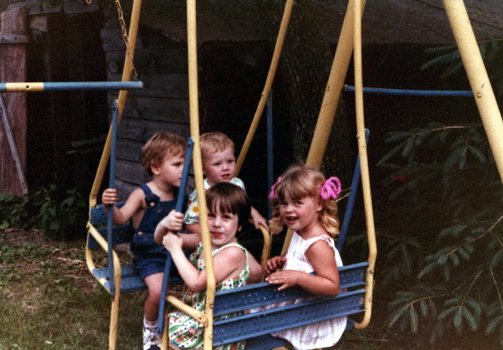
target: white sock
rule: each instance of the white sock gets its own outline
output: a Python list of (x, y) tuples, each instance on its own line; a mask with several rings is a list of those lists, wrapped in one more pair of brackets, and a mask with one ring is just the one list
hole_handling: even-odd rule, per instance
[(150, 329), (152, 329), (157, 328), (157, 324), (158, 324), (157, 320), (153, 322), (148, 321), (145, 317), (144, 315), (143, 323), (145, 328)]

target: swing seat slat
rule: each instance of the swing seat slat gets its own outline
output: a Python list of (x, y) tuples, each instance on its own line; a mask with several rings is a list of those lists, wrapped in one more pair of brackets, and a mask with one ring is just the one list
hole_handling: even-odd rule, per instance
[[(123, 263), (121, 266), (121, 278), (120, 293), (128, 293), (145, 290), (148, 288), (140, 276), (139, 271), (133, 263)], [(99, 205), (91, 209), (90, 222), (105, 240), (107, 239), (107, 214), (103, 205)], [(112, 242), (113, 246), (131, 242), (135, 231), (130, 223), (119, 226), (113, 226), (112, 233)], [(97, 267), (90, 270), (93, 275), (103, 286), (110, 294), (110, 269), (107, 267)], [(87, 247), (91, 250), (100, 247), (100, 246), (92, 234), (89, 234)], [(182, 282), (178, 276), (173, 276), (170, 280), (170, 284), (178, 284)], [(121, 202), (116, 205), (120, 207), (124, 205), (124, 202)]]
[[(121, 265), (121, 284), (120, 289), (121, 293), (128, 293), (145, 290), (147, 287), (143, 280), (141, 279), (137, 269), (131, 262), (130, 264)], [(102, 284), (110, 293), (110, 284), (109, 271), (108, 267), (102, 267), (100, 268), (96, 268), (92, 270), (92, 273), (98, 280), (103, 279), (107, 280)]]
[[(240, 312), (244, 314), (214, 322), (213, 339), (213, 346), (244, 340), (247, 342), (246, 349), (268, 349), (283, 346), (286, 342), (270, 336), (270, 333), (344, 316), (360, 313), (364, 311), (363, 300), (366, 290), (362, 288), (365, 284), (365, 273), (368, 265), (366, 262), (340, 267), (341, 289), (345, 291), (333, 298), (314, 297), (301, 288), (289, 288), (283, 291), (276, 291), (277, 286), (269, 284), (265, 282), (216, 293), (214, 315), (219, 316)], [(248, 310), (290, 300), (309, 297), (311, 299), (292, 304), (254, 312)], [(359, 287), (361, 289), (346, 291), (349, 289)]]

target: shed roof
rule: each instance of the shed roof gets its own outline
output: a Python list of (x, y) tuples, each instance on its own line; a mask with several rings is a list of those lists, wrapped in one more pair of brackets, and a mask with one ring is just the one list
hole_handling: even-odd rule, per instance
[[(444, 44), (455, 43), (442, 0), (368, 0), (363, 16), (363, 42), (368, 43), (390, 43), (395, 42), (425, 44)], [(197, 26), (199, 43), (210, 41), (234, 41), (261, 40), (266, 38), (264, 20), (258, 10), (256, 1), (248, 0), (199, 0), (197, 4)], [(142, 23), (159, 30), (166, 36), (177, 41), (186, 41), (186, 4), (184, 0), (151, 0), (142, 6), (140, 18)], [(477, 40), (503, 36), (503, 0), (464, 0)], [(348, 0), (312, 0), (315, 4), (316, 15), (320, 20), (324, 34), (330, 43), (336, 43), (347, 7)], [(125, 12), (131, 8), (132, 0), (123, 0)]]

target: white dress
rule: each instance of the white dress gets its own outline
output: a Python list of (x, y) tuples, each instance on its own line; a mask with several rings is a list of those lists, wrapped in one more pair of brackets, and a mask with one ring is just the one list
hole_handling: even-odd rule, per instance
[[(274, 336), (288, 340), (296, 349), (314, 349), (330, 347), (337, 343), (345, 330), (347, 321), (347, 316), (329, 320), (305, 326), (289, 329), (271, 334)], [(309, 273), (314, 272), (313, 267), (307, 259), (305, 253), (312, 244), (320, 240), (325, 241), (333, 248), (337, 266), (342, 266), (342, 260), (332, 238), (326, 235), (305, 240), (294, 231), (286, 257), (286, 263), (282, 270), (294, 270), (303, 271)], [(298, 298), (295, 303), (301, 302), (303, 300)]]

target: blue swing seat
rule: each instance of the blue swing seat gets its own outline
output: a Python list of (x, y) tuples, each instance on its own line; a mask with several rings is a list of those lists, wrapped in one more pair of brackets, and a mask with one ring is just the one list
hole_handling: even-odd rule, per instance
[[(339, 317), (362, 313), (364, 310), (362, 301), (365, 294), (365, 276), (368, 263), (364, 262), (341, 267), (339, 269), (342, 293), (333, 298), (315, 297), (301, 288), (289, 288), (282, 291), (276, 291), (277, 286), (264, 282), (234, 289), (217, 292), (215, 298), (214, 317), (239, 313), (241, 315), (213, 322), (213, 346), (239, 341), (246, 340), (246, 350), (252, 350), (269, 349), (289, 344), (287, 341), (272, 337), (270, 333), (301, 326)], [(250, 309), (263, 307), (268, 305), (300, 298), (307, 299), (301, 302), (256, 312), (249, 312)], [(352, 322), (348, 321), (348, 328), (352, 328)]]

